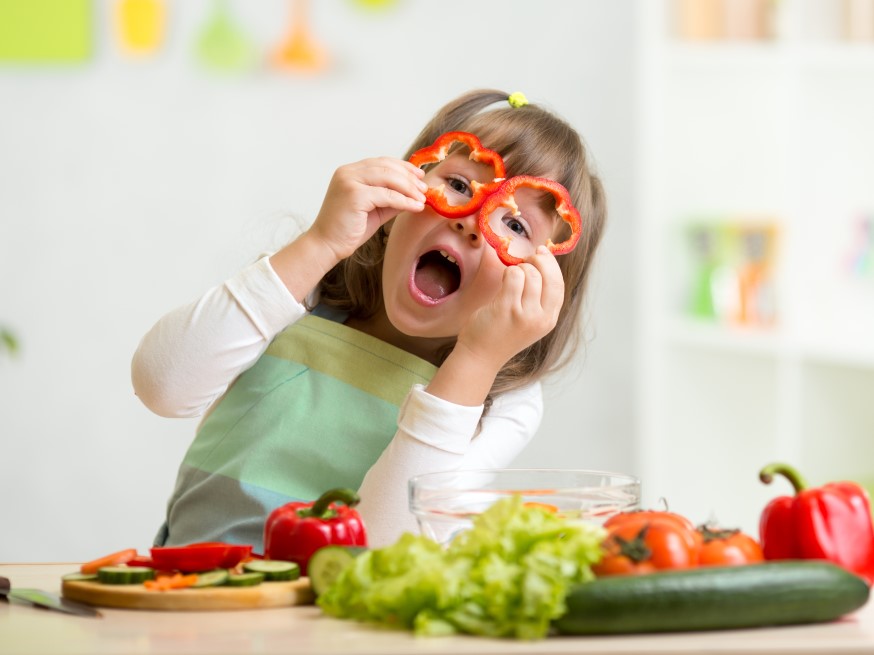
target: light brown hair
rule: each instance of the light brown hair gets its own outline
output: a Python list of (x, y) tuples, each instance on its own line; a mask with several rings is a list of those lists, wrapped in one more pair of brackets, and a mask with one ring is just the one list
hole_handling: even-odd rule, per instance
[[(412, 143), (404, 158), (408, 158), (415, 151), (431, 144), (442, 134), (453, 130), (474, 133), (486, 147), (500, 153), (504, 160), (508, 177), (524, 174), (551, 178), (565, 186), (582, 218), (582, 234), (574, 251), (556, 258), (565, 280), (565, 297), (555, 328), (548, 334), (515, 356), (501, 369), (491, 389), (492, 395), (520, 387), (558, 370), (570, 361), (582, 338), (582, 309), (591, 263), (603, 232), (606, 216), (606, 203), (602, 184), (590, 167), (585, 146), (577, 132), (566, 122), (552, 112), (533, 104), (512, 108), (507, 101), (509, 94), (496, 90), (475, 90), (463, 95), (441, 108)], [(378, 230), (354, 255), (341, 262), (325, 275), (318, 287), (321, 302), (348, 312), (355, 317), (365, 318), (374, 314), (382, 305), (381, 285), (382, 261), (385, 250), (384, 231)], [(451, 350), (451, 345), (438, 359), (442, 362)]]

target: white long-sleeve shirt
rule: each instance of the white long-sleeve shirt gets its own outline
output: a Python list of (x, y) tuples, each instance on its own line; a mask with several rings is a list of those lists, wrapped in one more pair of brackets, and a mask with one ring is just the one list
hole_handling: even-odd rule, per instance
[[(264, 257), (222, 284), (211, 289), (198, 300), (173, 311), (161, 318), (142, 340), (132, 361), (132, 380), (135, 393), (150, 410), (165, 417), (195, 417), (208, 415), (236, 378), (255, 363), (278, 333), (307, 314), (307, 309), (292, 296)], [(408, 507), (407, 480), (419, 473), (448, 470), (507, 467), (533, 437), (542, 419), (542, 395), (539, 382), (497, 396), (487, 415), (482, 417), (483, 407), (461, 406), (430, 395), (421, 384), (413, 386), (399, 411), (396, 434), (366, 475), (359, 490), (362, 501), (358, 508), (366, 524), (370, 544), (377, 547), (393, 542), (403, 531), (417, 531), (415, 520)]]

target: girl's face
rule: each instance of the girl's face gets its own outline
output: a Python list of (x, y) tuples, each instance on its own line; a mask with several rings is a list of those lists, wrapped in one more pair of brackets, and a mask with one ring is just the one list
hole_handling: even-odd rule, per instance
[[(459, 219), (447, 219), (426, 205), (424, 211), (414, 214), (404, 212), (398, 215), (390, 225), (383, 267), (383, 294), (387, 316), (394, 327), (407, 336), (431, 338), (455, 337), (474, 312), (492, 300), (500, 290), (505, 267), (492, 247), (484, 240), (477, 226), (477, 212)], [(428, 171), (424, 179), (430, 187), (444, 186), (444, 192), (450, 204), (461, 205), (471, 197), (471, 181), (492, 182), (495, 173), (490, 166), (471, 161), (464, 151), (449, 156)], [(524, 226), (517, 225), (513, 217), (508, 216), (502, 220), (513, 230), (531, 230), (537, 225), (554, 225), (554, 218), (540, 204), (542, 196), (524, 189), (516, 199), (520, 209)]]

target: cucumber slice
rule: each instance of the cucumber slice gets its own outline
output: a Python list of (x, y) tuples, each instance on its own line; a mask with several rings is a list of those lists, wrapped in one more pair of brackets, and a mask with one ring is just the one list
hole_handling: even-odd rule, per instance
[(265, 577), (263, 573), (249, 572), (246, 573), (229, 575), (227, 582), (228, 586), (254, 586), (263, 582)]
[(97, 573), (88, 573), (74, 572), (65, 575), (61, 578), (65, 581), (97, 581), (98, 577)]
[(289, 581), (298, 579), (300, 576), (300, 568), (297, 563), (277, 560), (252, 560), (244, 564), (243, 568), (245, 572), (263, 573), (265, 581)]
[(229, 574), (226, 569), (218, 569), (214, 570), (198, 573), (198, 581), (192, 586), (195, 588), (218, 586), (228, 584)]
[(155, 570), (148, 567), (108, 566), (98, 569), (97, 576), (98, 581), (105, 584), (140, 584), (155, 577)]
[(330, 545), (321, 548), (314, 553), (308, 562), (307, 571), (314, 592), (317, 596), (323, 593), (337, 578), (345, 567), (349, 565), (358, 555), (364, 553), (368, 548), (354, 546)]

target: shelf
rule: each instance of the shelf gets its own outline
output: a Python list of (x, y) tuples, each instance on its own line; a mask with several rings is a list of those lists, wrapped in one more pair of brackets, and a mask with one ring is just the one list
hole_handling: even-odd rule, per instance
[(848, 71), (874, 74), (874, 43), (845, 43), (836, 43), (809, 44), (800, 50), (799, 56), (802, 65), (806, 70), (835, 71)]
[(782, 62), (787, 52), (787, 47), (783, 44), (773, 41), (751, 42), (686, 42), (672, 41), (667, 44), (666, 52), (668, 64), (671, 69), (679, 71), (712, 73), (734, 71), (758, 71), (774, 69), (775, 73), (782, 66)]
[(860, 341), (849, 341), (843, 342), (830, 339), (819, 342), (810, 342), (803, 346), (803, 356), (805, 360), (829, 365), (869, 370), (874, 371), (874, 347), (870, 339), (864, 344)]
[[(869, 180), (874, 161), (874, 42), (838, 41), (840, 3), (800, 0), (782, 3), (780, 39), (757, 41), (679, 41), (668, 36), (670, 2), (664, 0), (652, 9), (641, 36), (642, 55), (640, 148), (641, 292), (641, 404), (636, 461), (648, 494), (668, 496), (677, 510), (703, 520), (711, 510), (727, 520), (755, 530), (749, 508), (760, 507), (773, 490), (750, 482), (750, 474), (769, 461), (787, 461), (819, 483), (841, 478), (874, 481), (874, 410), (874, 271), (848, 267), (848, 257), (872, 257), (874, 189)], [(748, 222), (774, 224), (780, 237), (766, 297), (777, 322), (772, 327), (728, 323), (735, 303), (729, 278), (715, 280), (714, 307), (709, 309), (701, 292), (708, 276), (739, 267), (737, 243), (730, 228)], [(702, 456), (717, 464), (719, 478), (738, 493), (719, 495), (701, 493), (712, 486), (713, 469), (702, 467)], [(713, 224), (719, 259), (705, 240), (690, 242), (688, 229)], [(820, 9), (832, 16), (827, 27), (811, 13)]]
[(769, 356), (776, 356), (785, 352), (785, 342), (778, 328), (769, 329), (737, 326), (727, 326), (712, 322), (687, 318), (674, 318), (665, 324), (665, 337), (668, 342), (674, 345), (692, 346), (720, 351)]
[(662, 328), (665, 342), (674, 346), (683, 346), (720, 352), (792, 359), (802, 363), (816, 363), (834, 366), (874, 371), (874, 339), (866, 339), (860, 334), (845, 334), (845, 338), (838, 338), (834, 335), (816, 337), (811, 335), (795, 340), (779, 328), (764, 328), (722, 325), (718, 323), (688, 318), (674, 318), (666, 321)]
[(779, 74), (788, 70), (833, 72), (838, 71), (857, 72), (865, 74), (874, 74), (874, 43), (860, 42), (833, 42), (796, 44), (778, 41), (740, 42), (715, 41), (711, 42), (685, 42), (672, 40), (667, 43), (666, 52), (669, 69), (679, 72), (732, 73)]

